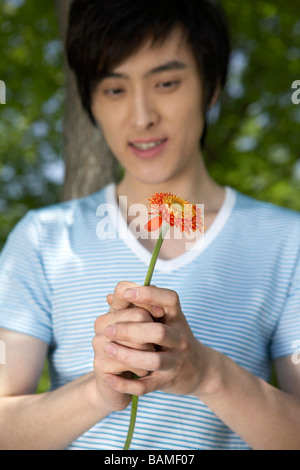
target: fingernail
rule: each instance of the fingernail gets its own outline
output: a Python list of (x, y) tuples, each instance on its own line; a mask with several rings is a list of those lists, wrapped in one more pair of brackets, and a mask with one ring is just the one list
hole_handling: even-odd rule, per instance
[(107, 327), (106, 327), (104, 331), (105, 335), (109, 337), (114, 337), (115, 335), (115, 325), (111, 325)]
[(123, 294), (125, 298), (132, 299), (133, 299), (137, 298), (138, 294), (138, 289), (126, 289)]
[(115, 344), (114, 344), (110, 342), (106, 342), (104, 346), (104, 350), (108, 355), (113, 356), (114, 356), (116, 352), (116, 348)]

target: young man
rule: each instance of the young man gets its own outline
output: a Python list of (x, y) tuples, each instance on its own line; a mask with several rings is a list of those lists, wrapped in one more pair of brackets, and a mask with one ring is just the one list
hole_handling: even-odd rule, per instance
[[(101, 126), (108, 144), (125, 171), (123, 180), (85, 198), (30, 212), (18, 225), (10, 236), (1, 258), (0, 311), (1, 338), (7, 348), (7, 364), (0, 369), (0, 448), (123, 449), (130, 413), (129, 401), (132, 394), (140, 396), (132, 449), (300, 449), (300, 369), (293, 355), (296, 341), (300, 339), (300, 214), (255, 200), (229, 187), (222, 187), (211, 179), (204, 165), (202, 151), (205, 141), (205, 112), (215, 101), (225, 82), (229, 50), (226, 28), (217, 10), (207, 1), (75, 0), (72, 7), (67, 46), (69, 61), (76, 74), (83, 104), (94, 123)], [(187, 239), (165, 239), (150, 287), (143, 284), (155, 240), (142, 236), (138, 241), (128, 229), (133, 219), (119, 202), (126, 195), (127, 207), (144, 203), (155, 192), (171, 192), (194, 203), (205, 204), (205, 238), (193, 242), (193, 249), (186, 250)], [(98, 239), (99, 209), (105, 203), (121, 213), (115, 237)], [(33, 394), (47, 353), (50, 361), (51, 391), (40, 395)], [(268, 384), (274, 359), (282, 391)]]

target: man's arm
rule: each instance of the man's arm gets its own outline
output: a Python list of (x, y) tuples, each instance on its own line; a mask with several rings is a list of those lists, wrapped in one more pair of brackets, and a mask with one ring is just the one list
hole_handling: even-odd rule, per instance
[(0, 364), (0, 448), (4, 450), (55, 449), (64, 449), (73, 441), (112, 411), (111, 407), (101, 399), (93, 373), (88, 374), (54, 391), (38, 394), (34, 393), (42, 372), (47, 350), (47, 344), (36, 338), (7, 330), (0, 329), (0, 339), (5, 346), (6, 356), (6, 364)]
[[(143, 395), (154, 390), (160, 390), (179, 395), (191, 395), (197, 397), (204, 403), (231, 429), (255, 450), (300, 450), (300, 366), (293, 364), (291, 356), (276, 360), (278, 379), (282, 390), (276, 388), (253, 374), (225, 355), (199, 342), (193, 335), (181, 309), (178, 295), (173, 291), (152, 286), (142, 286), (129, 292), (121, 282), (119, 288), (115, 290), (112, 303), (121, 304), (121, 298), (130, 298), (135, 305), (142, 304), (155, 315), (154, 306), (158, 306), (166, 311), (162, 323), (158, 322), (134, 324), (122, 323), (122, 307), (112, 315), (119, 315), (120, 322), (115, 322), (112, 316), (112, 327), (107, 327), (103, 332), (112, 342), (115, 348), (107, 348), (106, 353), (125, 366), (143, 367), (153, 373), (137, 380), (130, 380), (113, 374), (105, 378), (115, 392)], [(159, 345), (160, 349), (154, 352), (136, 350), (124, 347), (119, 341), (151, 343)]]
[(237, 364), (229, 358), (216, 352), (216, 362), (217, 366), (215, 372), (218, 378), (215, 382), (215, 389), (212, 388), (211, 393), (200, 393), (199, 398), (227, 425), (255, 450), (300, 450), (300, 368), (292, 364), (290, 356), (277, 360), (276, 365), (278, 380), (283, 390), (279, 389), (258, 378)]
[(278, 384), (280, 389), (300, 399), (300, 363), (295, 363), (293, 356), (285, 356), (281, 357), (275, 361), (275, 367)]

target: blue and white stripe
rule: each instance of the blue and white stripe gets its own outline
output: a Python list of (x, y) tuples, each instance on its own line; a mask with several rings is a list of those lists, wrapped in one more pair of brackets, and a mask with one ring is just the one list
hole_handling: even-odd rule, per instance
[[(277, 357), (293, 354), (293, 342), (300, 339), (300, 214), (244, 195), (230, 187), (226, 187), (226, 197), (220, 212), (195, 251), (191, 250), (172, 260), (158, 260), (152, 280), (153, 284), (178, 291), (182, 308), (196, 337), (205, 344), (227, 355), (254, 374), (269, 381), (272, 361)], [(115, 184), (111, 185), (88, 197), (29, 212), (17, 225), (9, 238), (0, 258), (0, 326), (37, 337), (48, 343), (52, 388), (58, 387), (92, 370), (93, 366), (92, 342), (95, 318), (108, 310), (106, 297), (120, 280), (129, 280), (143, 285), (151, 254), (133, 237), (99, 240), (96, 233), (100, 217), (96, 215), (99, 204), (110, 203), (118, 210), (115, 194)], [(247, 445), (196, 398), (187, 396), (180, 397), (157, 391), (140, 398), (136, 425), (131, 449), (248, 449)], [(126, 438), (130, 412), (129, 408), (121, 412), (112, 413), (70, 445), (69, 449), (122, 449)], [(117, 230), (126, 229), (125, 221), (119, 217)]]

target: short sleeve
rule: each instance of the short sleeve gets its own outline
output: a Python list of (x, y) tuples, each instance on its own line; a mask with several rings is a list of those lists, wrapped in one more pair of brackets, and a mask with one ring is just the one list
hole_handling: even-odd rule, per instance
[(300, 259), (298, 255), (298, 260), (295, 268), (283, 311), (278, 322), (272, 339), (271, 350), (272, 357), (275, 359), (282, 356), (290, 355), (294, 352), (296, 343), (299, 344), (300, 336)]
[(52, 335), (51, 318), (51, 291), (46, 274), (39, 242), (40, 238), (40, 229), (34, 211), (29, 211), (25, 217), (18, 223), (10, 234), (0, 256), (0, 328), (9, 329), (36, 337), (50, 344)]

